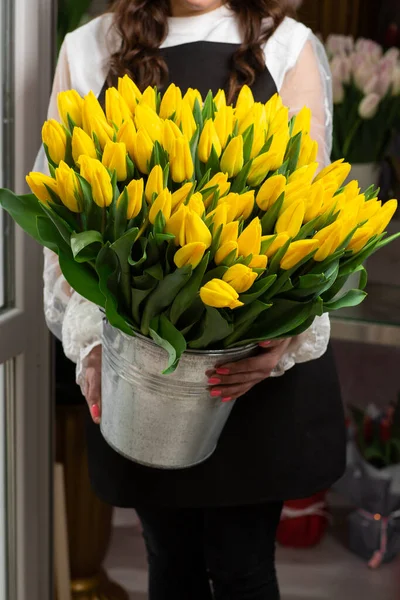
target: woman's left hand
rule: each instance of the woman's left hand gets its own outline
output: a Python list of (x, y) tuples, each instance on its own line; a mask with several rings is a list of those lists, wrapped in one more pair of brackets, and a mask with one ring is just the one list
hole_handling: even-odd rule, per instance
[(233, 363), (222, 365), (213, 371), (206, 372), (209, 378), (208, 382), (211, 387), (210, 393), (212, 397), (220, 397), (222, 401), (226, 402), (234, 400), (245, 394), (253, 387), (265, 379), (269, 377), (286, 352), (291, 341), (291, 338), (280, 340), (276, 340), (269, 342), (263, 342), (259, 344), (261, 352), (256, 356)]

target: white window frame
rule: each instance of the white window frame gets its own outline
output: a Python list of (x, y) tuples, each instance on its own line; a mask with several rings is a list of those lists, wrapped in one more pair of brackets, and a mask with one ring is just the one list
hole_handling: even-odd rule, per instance
[[(44, 322), (42, 302), (42, 249), (16, 226), (13, 240), (11, 274), (15, 300), (10, 308), (0, 312), (0, 363), (13, 364), (13, 370), (6, 368), (6, 432), (0, 430), (0, 441), (6, 438), (7, 508), (7, 600), (49, 600), (53, 597), (52, 580), (52, 435), (52, 415), (50, 385), (51, 380), (49, 335)], [(52, 0), (0, 0), (1, 8), (7, 2), (12, 11), (12, 22), (0, 24), (13, 33), (6, 49), (12, 59), (13, 84), (11, 90), (14, 121), (5, 126), (11, 127), (11, 149), (14, 168), (6, 176), (5, 185), (12, 185), (17, 193), (26, 193), (25, 176), (32, 168), (40, 141), (40, 129), (46, 115), (52, 74), (54, 27)], [(0, 159), (4, 161), (4, 147)]]

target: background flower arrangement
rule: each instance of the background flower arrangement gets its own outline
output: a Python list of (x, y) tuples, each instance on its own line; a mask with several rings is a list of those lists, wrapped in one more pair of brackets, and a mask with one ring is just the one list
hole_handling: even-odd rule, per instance
[(355, 42), (351, 37), (332, 35), (327, 39), (326, 48), (329, 56), (333, 79), (334, 101), (334, 128), (333, 161), (344, 156), (350, 163), (376, 163), (381, 161), (384, 157), (394, 131), (400, 129), (400, 51), (394, 47), (384, 54), (381, 46), (374, 41), (361, 38)]
[[(43, 139), (51, 176), (31, 172), (27, 180), (35, 195), (17, 197), (5, 189), (0, 194), (0, 203), (30, 235), (58, 254), (62, 272), (73, 289), (103, 308), (110, 324), (130, 335), (140, 332), (164, 348), (169, 354), (168, 372), (174, 370), (187, 347), (195, 349), (228, 348), (277, 337), (298, 335), (309, 327), (318, 314), (359, 303), (365, 298), (366, 271), (361, 265), (370, 254), (394, 238), (383, 240), (386, 227), (397, 207), (395, 199), (382, 206), (373, 186), (362, 195), (356, 181), (343, 186), (351, 167), (340, 160), (317, 174), (317, 145), (310, 136), (311, 112), (305, 108), (292, 120), (277, 94), (266, 105), (255, 102), (250, 90), (244, 86), (234, 107), (227, 105), (224, 91), (203, 100), (197, 90), (189, 90), (183, 98), (181, 90), (172, 84), (162, 97), (156, 89), (149, 88), (142, 94), (128, 76), (106, 92), (105, 113), (92, 93), (83, 99), (74, 91), (60, 93), (58, 101), (62, 124), (51, 120), (43, 126)], [(350, 275), (355, 272), (360, 274), (359, 288), (339, 294)]]

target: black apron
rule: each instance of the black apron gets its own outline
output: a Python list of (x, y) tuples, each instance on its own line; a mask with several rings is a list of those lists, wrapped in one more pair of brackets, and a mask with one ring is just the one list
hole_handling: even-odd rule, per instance
[[(267, 379), (237, 401), (213, 456), (201, 465), (190, 469), (171, 471), (152, 469), (138, 465), (121, 456), (108, 445), (88, 414), (88, 447), (90, 476), (95, 491), (105, 502), (122, 507), (154, 506), (193, 507), (248, 505), (267, 501), (303, 498), (330, 487), (342, 474), (345, 466), (345, 430), (343, 409), (332, 351), (330, 347), (323, 358), (296, 366), (280, 377)], [(185, 91), (190, 87), (199, 89), (204, 98), (210, 89), (215, 93), (226, 85), (233, 54), (238, 46), (234, 44), (197, 42), (161, 50), (169, 68), (169, 80)], [(256, 101), (266, 102), (277, 90), (271, 75), (266, 68), (251, 88)], [(99, 98), (104, 101), (105, 87)]]

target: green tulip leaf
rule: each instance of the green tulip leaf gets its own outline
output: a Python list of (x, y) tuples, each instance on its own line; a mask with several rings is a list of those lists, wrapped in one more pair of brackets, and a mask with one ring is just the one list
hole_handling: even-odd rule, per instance
[(268, 266), (268, 273), (271, 274), (277, 274), (280, 268), (280, 264), (288, 249), (291, 243), (291, 239), (289, 239), (274, 255), (271, 260)]
[(263, 236), (266, 235), (273, 235), (275, 227), (280, 212), (282, 208), (285, 197), (284, 192), (281, 195), (273, 205), (268, 210), (261, 219), (262, 232)]
[(197, 338), (189, 342), (189, 347), (193, 349), (205, 349), (220, 342), (233, 332), (234, 328), (233, 324), (228, 322), (218, 309), (206, 306), (206, 311), (200, 324), (200, 332)]
[(200, 287), (210, 259), (210, 253), (207, 253), (203, 258), (201, 262), (195, 270), (189, 280), (176, 296), (172, 304), (170, 312), (170, 317), (172, 324), (176, 324), (181, 316), (192, 304), (198, 295)]
[(302, 132), (300, 132), (290, 139), (285, 157), (285, 161), (287, 160), (289, 161), (287, 171), (289, 174), (294, 172), (296, 170), (299, 159), (301, 148), (302, 136)]
[(149, 331), (153, 340), (168, 353), (169, 358), (167, 367), (163, 372), (164, 376), (173, 373), (176, 369), (179, 363), (180, 358), (185, 351), (187, 346), (185, 339), (181, 333), (170, 321), (163, 313), (162, 315), (152, 320)]
[(136, 228), (129, 230), (112, 244), (111, 244), (110, 248), (114, 251), (118, 258), (120, 266), (120, 287), (127, 309), (130, 310), (131, 294), (131, 287), (130, 283), (131, 273), (130, 269), (129, 258), (131, 255), (133, 245), (136, 240), (139, 230)]
[(253, 147), (255, 127), (253, 123), (251, 126), (247, 128), (243, 135), (244, 148), (243, 149), (244, 163), (246, 163), (250, 161), (252, 149)]
[(127, 226), (127, 215), (129, 200), (129, 196), (128, 191), (126, 186), (122, 193), (121, 200), (117, 206), (116, 205), (114, 228), (114, 240), (116, 240), (122, 236), (126, 230)]
[(274, 284), (277, 278), (277, 275), (271, 275), (257, 280), (250, 289), (239, 297), (240, 301), (247, 305), (252, 303), (266, 293), (270, 287)]
[(231, 192), (242, 194), (246, 188), (247, 180), (254, 160), (251, 160), (245, 164), (243, 168), (234, 180), (231, 187)]
[(202, 131), (204, 123), (202, 112), (202, 111), (198, 98), (196, 98), (194, 103), (193, 114), (195, 121), (197, 125)]
[(68, 254), (61, 251), (59, 253), (59, 263), (61, 271), (69, 284), (76, 292), (88, 300), (105, 309), (105, 299), (99, 287), (99, 278), (93, 268), (86, 264), (78, 263), (74, 260), (70, 248)]
[(216, 173), (220, 172), (220, 162), (218, 154), (213, 144), (212, 148), (211, 153), (207, 162), (205, 166), (206, 171), (210, 170), (211, 171), (211, 175), (215, 175)]
[(209, 119), (214, 119), (215, 117), (215, 108), (213, 96), (211, 89), (208, 93), (204, 102), (202, 113), (202, 118), (204, 123)]
[(143, 288), (145, 289), (131, 288), (131, 306), (132, 316), (134, 320), (138, 327), (140, 327), (141, 320), (141, 316), (140, 312), (141, 306), (144, 301), (150, 294), (153, 291), (157, 284), (157, 280), (150, 278), (149, 288)]
[(256, 299), (254, 302), (242, 308), (235, 310), (234, 327), (234, 332), (224, 340), (224, 347), (228, 348), (233, 344), (243, 339), (257, 317), (262, 313), (272, 307), (272, 304), (266, 304)]
[(148, 335), (151, 320), (169, 307), (179, 292), (184, 286), (189, 279), (192, 273), (192, 267), (188, 266), (185, 266), (166, 276), (158, 285), (148, 298), (144, 309), (141, 327), (142, 335)]
[(103, 245), (103, 239), (101, 234), (97, 231), (86, 231), (79, 233), (73, 233), (71, 236), (71, 249), (74, 257), (77, 262), (86, 262), (95, 260)]
[(118, 292), (119, 286), (120, 272), (121, 272), (119, 259), (116, 253), (109, 244), (105, 244), (97, 256), (96, 265), (96, 270), (99, 277), (99, 286), (105, 300), (104, 305), (106, 316), (110, 324), (128, 335), (134, 335), (133, 330), (122, 315)]
[(158, 281), (162, 281), (164, 277), (164, 273), (162, 267), (160, 263), (157, 263), (149, 267), (144, 270), (144, 274), (148, 274), (149, 275)]
[[(71, 253), (71, 250), (52, 221), (43, 214), (36, 217), (37, 237), (37, 241), (44, 246), (57, 254), (62, 250), (68, 257)], [(73, 260), (72, 255), (71, 258)]]
[(338, 310), (342, 308), (354, 307), (357, 306), (363, 302), (367, 295), (367, 293), (361, 290), (350, 290), (339, 298), (330, 302), (324, 302), (324, 311), (327, 312)]

